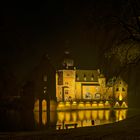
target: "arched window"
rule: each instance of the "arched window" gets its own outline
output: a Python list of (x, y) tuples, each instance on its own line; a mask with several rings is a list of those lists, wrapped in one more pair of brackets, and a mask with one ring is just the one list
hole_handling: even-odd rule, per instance
[(42, 101), (42, 111), (46, 111), (47, 109), (47, 103), (45, 99)]

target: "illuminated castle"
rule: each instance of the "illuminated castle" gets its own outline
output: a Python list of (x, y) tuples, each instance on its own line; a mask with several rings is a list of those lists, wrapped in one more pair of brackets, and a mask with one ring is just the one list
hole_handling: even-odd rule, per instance
[(68, 51), (66, 51), (65, 54), (66, 57), (63, 61), (62, 65), (62, 69), (58, 70), (56, 73), (56, 95), (58, 104), (57, 108), (58, 110), (63, 108), (68, 109), (85, 109), (104, 108), (108, 108), (112, 107), (117, 108), (127, 108), (128, 105), (127, 100), (127, 89), (128, 87), (126, 83), (120, 78), (118, 78), (114, 80), (113, 77), (107, 84), (105, 76), (101, 73), (99, 69), (97, 70), (80, 70), (75, 68), (77, 67), (74, 67), (74, 63), (73, 59), (70, 58), (70, 55)]

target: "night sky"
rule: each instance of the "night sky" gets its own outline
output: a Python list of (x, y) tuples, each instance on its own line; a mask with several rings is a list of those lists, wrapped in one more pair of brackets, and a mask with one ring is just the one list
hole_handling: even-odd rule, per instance
[(92, 69), (103, 68), (102, 58), (104, 51), (107, 47), (112, 46), (113, 40), (120, 27), (109, 17), (121, 15), (124, 6), (126, 1), (124, 0), (94, 0), (76, 1), (66, 0), (64, 1), (52, 0), (44, 2), (39, 2), (41, 1), (30, 3), (32, 2), (25, 3), (19, 2), (14, 3), (12, 0), (10, 3), (4, 3), (0, 5), (1, 12), (0, 17), (0, 28), (1, 32), (0, 47), (0, 62), (2, 67), (5, 67), (15, 75), (17, 79), (21, 79), (33, 70), (35, 66), (37, 66), (43, 54), (47, 53), (52, 61), (53, 65), (57, 67), (62, 59), (64, 51), (67, 49), (71, 52), (72, 57), (73, 57), (78, 68), (88, 69)]

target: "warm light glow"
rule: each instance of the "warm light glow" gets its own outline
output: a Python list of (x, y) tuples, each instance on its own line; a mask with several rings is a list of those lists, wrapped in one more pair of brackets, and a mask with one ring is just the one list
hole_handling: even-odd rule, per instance
[(96, 101), (95, 100), (92, 104), (93, 109), (94, 108), (97, 108), (98, 105)]
[(47, 109), (47, 103), (45, 99), (42, 101), (42, 111), (46, 111)]
[(95, 119), (96, 121), (97, 117), (98, 113), (97, 115), (98, 111), (96, 110), (92, 110), (92, 117), (94, 121)]
[(127, 108), (128, 107), (126, 103), (124, 102), (123, 102), (121, 107), (123, 108)]
[(79, 109), (82, 108), (84, 108), (84, 103), (83, 102), (79, 102), (79, 106), (78, 104)]
[(98, 105), (98, 107), (103, 108), (104, 106), (104, 104), (101, 100)]
[(71, 107), (71, 103), (70, 102), (66, 102), (65, 105), (65, 107), (69, 107), (70, 108)]
[[(64, 110), (73, 109), (71, 110), (77, 109), (81, 109), (108, 108), (114, 107), (113, 104), (110, 102), (113, 98), (113, 101), (120, 101), (124, 100), (124, 97), (127, 101), (127, 91), (128, 85), (120, 78), (112, 78), (110, 82), (108, 83), (107, 84), (106, 79), (101, 72), (99, 75), (98, 70), (89, 70), (65, 69), (61, 69), (63, 70), (58, 70), (56, 74), (56, 93), (57, 101), (62, 101), (65, 103), (63, 104), (58, 104), (57, 109), (58, 110)], [(116, 108), (120, 106), (118, 102), (115, 106)], [(112, 82), (114, 82), (114, 84), (112, 87)], [(77, 82), (77, 78), (79, 79)], [(93, 103), (90, 102), (94, 101), (93, 102)], [(97, 79), (96, 81), (94, 80)]]
[(65, 107), (64, 102), (59, 102), (57, 107), (58, 111), (60, 109), (64, 109), (64, 105)]
[(75, 123), (77, 120), (77, 113), (76, 112), (72, 112), (72, 119)]
[(86, 120), (91, 120), (91, 110), (86, 110), (85, 112), (85, 116)]
[(73, 105), (76, 105), (78, 103), (75, 101), (73, 101)]
[(72, 104), (72, 109), (77, 109), (77, 105), (78, 106), (76, 101), (75, 100)]
[(47, 112), (42, 112), (42, 124), (45, 125), (46, 125), (47, 121)]
[(116, 102), (114, 107), (117, 108), (121, 107), (120, 106), (119, 102)]
[(90, 102), (86, 102), (85, 105), (86, 110), (87, 109), (91, 107), (91, 103)]
[(83, 124), (84, 128), (86, 126), (91, 126), (91, 120), (83, 120)]
[[(83, 99), (94, 99), (95, 97), (95, 95), (97, 91), (96, 89), (98, 88), (95, 86), (88, 86), (90, 85), (86, 86), (86, 85), (82, 87), (83, 97)], [(81, 85), (80, 84), (80, 86), (81, 86)]]
[(78, 127), (85, 126), (92, 126), (92, 120), (96, 121), (95, 122), (95, 125), (99, 125), (109, 123), (116, 121), (125, 119), (126, 117), (127, 110), (122, 109), (120, 110), (89, 110), (73, 111), (57, 112), (57, 124), (61, 124), (61, 125), (65, 126), (66, 123), (70, 124), (73, 123), (78, 123)]
[(37, 99), (34, 104), (34, 111), (39, 111), (39, 99)]
[(80, 111), (79, 110), (78, 115), (79, 120), (82, 120), (80, 121), (84, 120), (84, 111)]
[(70, 112), (65, 112), (65, 120), (66, 122), (70, 122), (71, 116)]
[(109, 101), (106, 101), (105, 103), (105, 107), (111, 107)]
[(64, 112), (58, 112), (57, 111), (58, 121), (63, 122), (65, 117), (64, 114)]
[(105, 119), (108, 120), (109, 120), (110, 116), (110, 111), (109, 110), (105, 110)]
[(98, 112), (98, 116), (100, 120), (103, 120), (104, 116), (104, 110), (99, 110)]
[(34, 113), (34, 117), (35, 121), (39, 124), (39, 111), (35, 111)]
[(120, 121), (124, 119), (126, 119), (127, 110), (116, 110), (116, 121)]
[(122, 94), (120, 93), (119, 97), (119, 101), (122, 101)]

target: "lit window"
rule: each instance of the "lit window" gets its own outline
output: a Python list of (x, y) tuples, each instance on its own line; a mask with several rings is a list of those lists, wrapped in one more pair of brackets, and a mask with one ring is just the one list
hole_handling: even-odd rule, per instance
[(79, 80), (79, 78), (77, 74), (76, 75), (76, 80)]
[(86, 75), (84, 73), (84, 79), (86, 82)]
[(65, 90), (65, 94), (68, 94), (69, 93), (68, 90)]
[(94, 75), (92, 74), (91, 79), (93, 82), (94, 78)]
[(95, 99), (100, 99), (101, 97), (100, 93), (96, 93), (95, 95)]
[(122, 91), (125, 91), (124, 87), (123, 89), (122, 87)]

